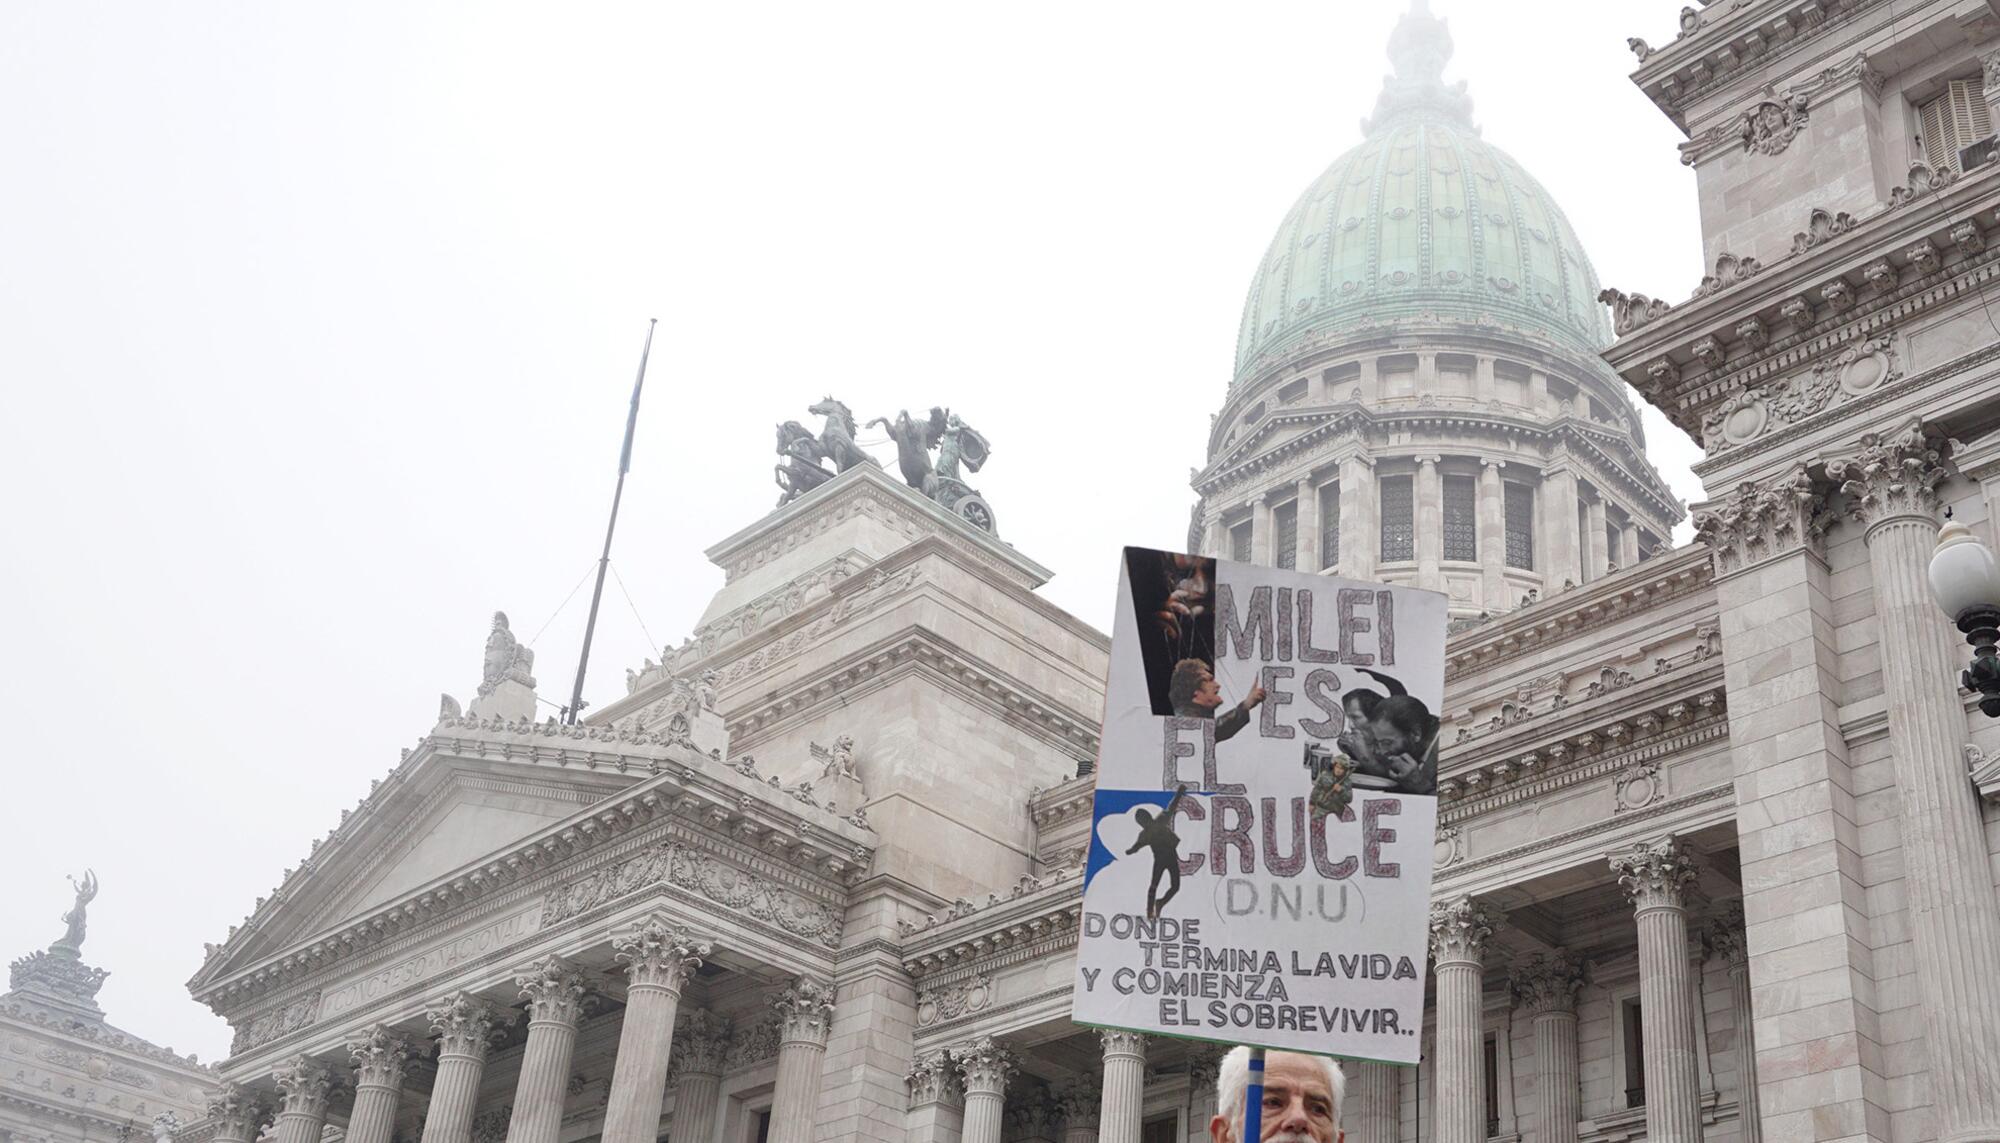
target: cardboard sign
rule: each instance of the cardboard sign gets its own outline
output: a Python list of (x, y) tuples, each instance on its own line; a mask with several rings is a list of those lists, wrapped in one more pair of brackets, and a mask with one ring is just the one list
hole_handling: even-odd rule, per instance
[(1073, 1018), (1083, 1024), (1407, 1064), (1419, 1058), (1436, 810), (1437, 743), (1448, 605), (1442, 594), (1128, 547), (1121, 574), (1085, 886)]

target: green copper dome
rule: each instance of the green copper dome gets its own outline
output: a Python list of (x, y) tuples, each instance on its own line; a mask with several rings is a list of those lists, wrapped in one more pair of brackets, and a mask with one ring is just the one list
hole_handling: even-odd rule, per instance
[(1463, 82), (1448, 86), (1440, 79), (1452, 46), (1446, 27), (1419, 4), (1395, 28), (1388, 51), (1394, 64), (1362, 143), (1337, 159), (1305, 190), (1279, 227), (1252, 281), (1239, 333), (1235, 376), (1245, 380), (1266, 355), (1309, 337), (1364, 327), (1381, 328), (1420, 318), (1508, 327), (1555, 340), (1593, 356), (1612, 340), (1595, 273), (1570, 224), (1547, 191), (1509, 155), (1478, 137)]

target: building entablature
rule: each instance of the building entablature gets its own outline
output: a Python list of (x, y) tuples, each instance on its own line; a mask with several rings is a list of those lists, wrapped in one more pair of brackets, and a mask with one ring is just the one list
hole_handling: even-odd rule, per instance
[(1555, 646), (1579, 634), (1625, 618), (1647, 614), (1664, 603), (1711, 588), (1713, 571), (1707, 548), (1699, 544), (1685, 546), (1583, 586), (1549, 594), (1510, 613), (1488, 619), (1454, 633), (1446, 645), (1446, 684), (1454, 686), (1459, 678)]
[(1910, 385), (1891, 353), (1899, 327), (1914, 324), (1932, 311), (1977, 295), (1995, 277), (2000, 245), (1988, 248), (1988, 238), (2000, 224), (2000, 178), (1991, 166), (1966, 177), (1918, 166), (1890, 203), (1866, 219), (1804, 218), (1792, 253), (1772, 264), (1736, 269), (1730, 282), (1677, 307), (1668, 307), (1619, 294), (1612, 301), (1620, 337), (1605, 357), (1645, 398), (1708, 450), (1707, 469), (1724, 452), (1776, 449), (1822, 412), (1884, 397)]
[(1042, 955), (1054, 949), (1074, 947), (1081, 912), (1082, 868), (1071, 868), (1041, 878), (1023, 877), (1008, 896), (993, 894), (981, 905), (961, 898), (944, 911), (918, 922), (898, 922), (903, 936), (902, 960), (905, 970), (921, 983), (931, 977), (1012, 963)]
[(1050, 788), (1036, 790), (1031, 793), (1029, 801), (1030, 813), (1038, 828), (1044, 831), (1089, 815), (1093, 804), (1095, 785), (1094, 774), (1085, 773)]
[(1637, 37), (1627, 40), (1640, 64), (1631, 79), (1667, 117), (1686, 132), (1691, 112), (1697, 104), (1740, 83), (1747, 76), (1801, 55), (1809, 45), (1818, 50), (1823, 37), (1866, 11), (1882, 6), (1882, 0), (1768, 0), (1726, 8), (1682, 8), (1679, 33), (1674, 40), (1655, 49)]

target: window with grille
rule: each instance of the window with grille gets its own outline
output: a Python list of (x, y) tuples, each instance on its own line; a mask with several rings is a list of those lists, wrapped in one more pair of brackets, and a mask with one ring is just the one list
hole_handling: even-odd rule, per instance
[(1486, 1133), (1489, 1138), (1499, 1134), (1500, 1119), (1498, 1094), (1499, 1090), (1498, 1046), (1497, 1037), (1489, 1032), (1483, 1039), (1483, 1064), (1484, 1114)]
[(1340, 485), (1336, 482), (1320, 487), (1319, 493), (1321, 568), (1331, 569), (1338, 566), (1340, 554)]
[(1921, 106), (1918, 111), (1918, 129), (1925, 160), (1932, 167), (1961, 171), (1966, 168), (1964, 151), (1989, 138), (1994, 134), (1989, 111), (1984, 101), (1982, 77), (1974, 76), (1969, 78), (1949, 81), (1943, 94)]
[(1504, 488), (1505, 544), (1507, 566), (1532, 571), (1534, 550), (1534, 510), (1533, 489), (1525, 484), (1507, 483)]
[(1443, 503), (1443, 559), (1458, 561), (1474, 561), (1478, 559), (1476, 543), (1476, 489), (1474, 477), (1466, 476), (1445, 476), (1442, 481)]
[(1229, 558), (1239, 562), (1248, 562), (1251, 558), (1252, 527), (1248, 521), (1237, 525), (1230, 530), (1230, 539)]
[(1622, 1001), (1621, 1009), (1624, 1046), (1624, 1079), (1627, 1109), (1643, 1107), (1646, 1101), (1644, 1070), (1644, 1041), (1641, 1003), (1637, 998), (1629, 997)]
[(1385, 561), (1408, 561), (1414, 557), (1413, 478), (1408, 476), (1384, 478), (1380, 483), (1380, 501), (1381, 519), (1380, 538), (1381, 558)]
[(1295, 501), (1278, 507), (1273, 514), (1275, 541), (1272, 557), (1274, 566), (1285, 569), (1292, 569), (1297, 567), (1297, 548), (1298, 518), (1297, 505)]

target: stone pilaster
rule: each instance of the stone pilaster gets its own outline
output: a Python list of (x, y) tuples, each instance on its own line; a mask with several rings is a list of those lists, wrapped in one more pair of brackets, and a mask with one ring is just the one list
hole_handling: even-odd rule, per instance
[(1619, 547), (1616, 560), (1621, 567), (1629, 568), (1641, 561), (1640, 542), (1640, 528), (1629, 520), (1621, 526), (1619, 534)]
[(1320, 570), (1320, 514), (1317, 478), (1309, 473), (1297, 481), (1295, 508), (1296, 534), (1295, 571), (1316, 572)]
[(1379, 520), (1379, 493), (1373, 478), (1373, 463), (1368, 457), (1357, 455), (1341, 460), (1339, 469), (1340, 529), (1340, 547), (1339, 574), (1346, 578), (1367, 580), (1375, 577), (1380, 551)]
[(1102, 1092), (1100, 1084), (1085, 1081), (1068, 1085), (1057, 1093), (1057, 1100), (1064, 1123), (1062, 1143), (1097, 1143), (1099, 1119), (1102, 1111)]
[(1103, 1053), (1102, 1089), (1099, 1118), (1099, 1138), (1102, 1143), (1139, 1143), (1141, 1137), (1146, 1056), (1146, 1037), (1139, 1033), (1119, 1030), (1099, 1029)]
[(1607, 509), (1600, 493), (1589, 500), (1585, 509), (1585, 525), (1586, 577), (1591, 580), (1599, 579), (1608, 573), (1610, 562)]
[(1566, 582), (1581, 584), (1582, 580), (1582, 550), (1578, 516), (1579, 508), (1577, 481), (1574, 473), (1565, 468), (1545, 472), (1536, 500), (1539, 528), (1542, 534), (1542, 565), (1546, 579), (1544, 595), (1551, 595), (1561, 590)]
[(1483, 458), (1477, 500), (1477, 550), (1481, 565), (1481, 602), (1485, 610), (1497, 614), (1513, 606), (1505, 576), (1506, 550), (1502, 470), (1505, 462)]
[(387, 1027), (378, 1025), (347, 1045), (354, 1068), (355, 1097), (345, 1136), (346, 1143), (390, 1143), (410, 1050), (407, 1040)]
[(1401, 1069), (1388, 1064), (1361, 1062), (1345, 1064), (1351, 1075), (1340, 1117), (1349, 1143), (1401, 1143)]
[(729, 1038), (728, 1021), (706, 1010), (699, 1009), (677, 1015), (670, 1069), (675, 1091), (672, 1137), (704, 1143), (713, 1137), (721, 1106), (721, 1080)]
[(1697, 875), (1692, 857), (1673, 840), (1642, 844), (1611, 858), (1611, 864), (1634, 907), (1638, 940), (1647, 1132), (1648, 1143), (1701, 1143), (1699, 1060), (1692, 1013), (1693, 994), (1684, 888)]
[(250, 1143), (257, 1138), (267, 1111), (249, 1094), (235, 1084), (224, 1084), (209, 1101), (206, 1108), (208, 1120), (215, 1126), (212, 1143)]
[(957, 1143), (962, 1137), (965, 1095), (961, 1076), (951, 1053), (938, 1050), (921, 1057), (915, 1062), (905, 1078), (910, 1098), (906, 1137), (909, 1143)]
[(1580, 1108), (1576, 999), (1584, 982), (1581, 968), (1561, 949), (1554, 956), (1530, 958), (1514, 970), (1510, 983), (1517, 1009), (1531, 1021), (1534, 1047), (1536, 1105), (1541, 1143), (1578, 1143)]
[(329, 1097), (333, 1087), (333, 1076), (327, 1068), (305, 1056), (295, 1056), (274, 1071), (273, 1080), (281, 1098), (274, 1131), (275, 1143), (317, 1143), (326, 1123)]
[(613, 942), (617, 960), (625, 966), (628, 977), (627, 1001), (607, 1104), (603, 1143), (652, 1143), (657, 1138), (680, 995), (687, 980), (711, 951), (710, 944), (668, 919), (656, 915)]
[(1251, 562), (1260, 566), (1270, 566), (1273, 562), (1273, 512), (1269, 493), (1260, 493), (1252, 501)]
[(1430, 925), (1432, 959), (1436, 982), (1436, 1058), (1434, 1114), (1436, 1143), (1483, 1143), (1486, 1137), (1483, 1102), (1474, 1096), (1483, 1088), (1482, 982), (1484, 946), (1501, 918), (1463, 895), (1456, 900), (1432, 906)]
[(426, 1012), (432, 1032), (438, 1037), (437, 1067), (422, 1133), (422, 1143), (469, 1143), (481, 1078), (494, 1033), (509, 1017), (491, 1004), (469, 992), (460, 991)]
[(1014, 1055), (990, 1037), (984, 1037), (954, 1051), (953, 1055), (963, 1080), (965, 1096), (963, 1130), (963, 1143), (1000, 1143), (1005, 1109), (1004, 1100), (1007, 1083), (1018, 1067)]
[(1967, 780), (1961, 750), (1967, 730), (1953, 665), (1962, 650), (1935, 604), (1928, 582), (1928, 563), (1938, 535), (1936, 486), (1945, 478), (1946, 443), (1913, 421), (1894, 433), (1864, 435), (1859, 452), (1827, 462), (1828, 477), (1839, 482), (1849, 516), (1864, 527), (1881, 649), (1890, 753), (1902, 809), (1902, 835), (1910, 930), (1933, 1098), (1934, 1125), (1941, 1143), (1993, 1143), (2000, 1136), (2000, 918), (1976, 791)]
[(517, 1081), (507, 1143), (557, 1143), (560, 1133), (570, 1067), (586, 988), (583, 976), (571, 965), (553, 956), (543, 959), (515, 981), (528, 1004), (529, 1024)]
[(772, 1000), (780, 1018), (779, 1050), (770, 1143), (809, 1143), (817, 1117), (823, 1065), (829, 1026), (834, 1012), (834, 993), (832, 984), (801, 977)]
[(1736, 1030), (1735, 1052), (1738, 1065), (1740, 1143), (1762, 1143), (1763, 1137), (1756, 1072), (1754, 1037), (1754, 1016), (1743, 912), (1740, 904), (1735, 904), (1710, 922), (1703, 932), (1703, 942), (1708, 955), (1722, 958), (1727, 966), (1731, 985), (1733, 1022)]
[(1442, 547), (1442, 487), (1437, 468), (1440, 458), (1436, 456), (1418, 457), (1418, 467), (1413, 486), (1414, 499), (1413, 520), (1415, 530), (1414, 547), (1418, 568), (1417, 585), (1432, 590), (1442, 590), (1443, 584), (1440, 566)]

